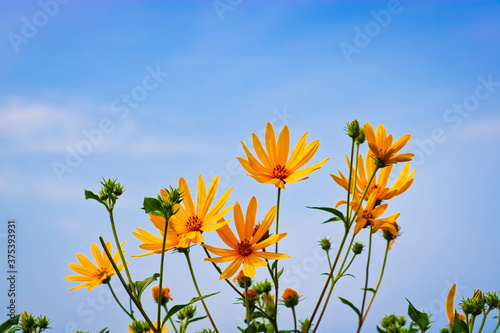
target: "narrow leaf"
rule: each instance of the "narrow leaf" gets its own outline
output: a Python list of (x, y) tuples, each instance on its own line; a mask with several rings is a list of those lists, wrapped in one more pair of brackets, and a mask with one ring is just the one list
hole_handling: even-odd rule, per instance
[(102, 204), (104, 204), (104, 202), (95, 194), (91, 191), (87, 190), (83, 190), (85, 191), (85, 197), (88, 201), (88, 199), (93, 199), (101, 203)]
[(343, 303), (347, 305), (353, 309), (356, 313), (357, 314), (359, 319), (361, 320), (361, 315), (360, 310), (349, 301), (347, 299), (340, 297), (339, 298), (342, 302)]
[(333, 214), (334, 215), (338, 217), (343, 221), (345, 221), (345, 217), (344, 217), (343, 213), (336, 209), (329, 207), (312, 207), (306, 206), (307, 208), (314, 209), (322, 210)]
[(429, 317), (427, 313), (418, 311), (407, 298), (408, 304), (409, 302), (408, 313), (409, 317), (411, 318), (420, 329), (423, 333), (424, 332), (430, 328), (430, 322)]
[(335, 221), (340, 221), (342, 220), (338, 217), (335, 216), (331, 218), (321, 223), (323, 223), (323, 224)]
[(13, 326), (18, 324), (19, 322), (20, 315), (16, 315), (14, 318), (10, 318), (0, 325), (0, 332), (5, 332), (10, 328)]
[(184, 304), (179, 304), (174, 306), (170, 309), (169, 310), (166, 316), (164, 317), (163, 322), (165, 322), (173, 316), (173, 315), (187, 306), (200, 300), (217, 294), (220, 292), (215, 292), (217, 293), (214, 293), (206, 295), (200, 297), (192, 298), (188, 303)]

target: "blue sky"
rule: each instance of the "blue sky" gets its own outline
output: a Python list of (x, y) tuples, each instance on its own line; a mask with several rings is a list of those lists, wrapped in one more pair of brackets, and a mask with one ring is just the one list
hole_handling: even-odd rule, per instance
[[(320, 224), (326, 216), (304, 207), (331, 205), (345, 196), (328, 174), (346, 170), (344, 154), (348, 153), (349, 143), (342, 130), (346, 122), (355, 119), (375, 125), (382, 123), (396, 138), (409, 132), (413, 138), (404, 150), (416, 154), (412, 169), (418, 169), (411, 190), (389, 202), (390, 213), (401, 212), (400, 223), (403, 233), (391, 251), (382, 287), (364, 328), (369, 333), (385, 313), (406, 313), (406, 297), (418, 307), (433, 312), (436, 330), (445, 324), (444, 297), (452, 283), (458, 283), (458, 295), (471, 295), (474, 289), (498, 290), (497, 244), (500, 226), (496, 213), (500, 140), (500, 19), (499, 1), (368, 1), (167, 1), (1, 1), (0, 6), (0, 213), (3, 249), (8, 219), (18, 221), (18, 308), (51, 316), (54, 332), (97, 331), (107, 325), (115, 332), (125, 329), (128, 319), (110, 299), (106, 287), (68, 292), (75, 284), (62, 278), (71, 273), (67, 265), (76, 261), (76, 252), (91, 256), (90, 243), (112, 238), (104, 207), (84, 199), (83, 189), (98, 190), (101, 177), (117, 177), (127, 189), (116, 209), (118, 228), (129, 255), (140, 254), (139, 241), (129, 233), (137, 226), (152, 231), (152, 226), (141, 209), (144, 196), (155, 196), (161, 188), (176, 184), (182, 175), (193, 188), (200, 173), (208, 183), (217, 173), (222, 178), (218, 195), (227, 187), (234, 187), (229, 202), (239, 201), (245, 208), (252, 194), (258, 198), (260, 217), (275, 203), (276, 189), (251, 180), (235, 161), (242, 154), (240, 141), (247, 143), (252, 132), (261, 134), (268, 121), (278, 130), (287, 123), (294, 143), (307, 130), (310, 140), (322, 140), (313, 163), (330, 156), (330, 160), (307, 181), (288, 185), (282, 196), (281, 229), (289, 233), (279, 248), (292, 256), (286, 262), (283, 289), (287, 283), (306, 296), (297, 309), (299, 319), (310, 315), (327, 262), (315, 243), (325, 235), (338, 245), (342, 231), (340, 226)], [(204, 292), (222, 292), (208, 301), (223, 332), (230, 332), (243, 320), (243, 310), (236, 305), (222, 312), (219, 304), (234, 302), (233, 295), (196, 247), (192, 252)], [(170, 274), (167, 278), (175, 302), (184, 302), (195, 294), (182, 256), (167, 255)], [(352, 331), (356, 320), (352, 312), (334, 297), (322, 326), (323, 331)], [(345, 278), (334, 294), (359, 303), (364, 264), (362, 259), (352, 267), (356, 279)], [(158, 258), (131, 259), (132, 274), (139, 279), (156, 270)], [(374, 262), (381, 261), (383, 241), (375, 236)], [(282, 328), (287, 326), (292, 315), (282, 308)], [(3, 303), (8, 284), (0, 283)], [(258, 271), (257, 280), (266, 277), (265, 271)], [(215, 233), (206, 236), (217, 243)]]

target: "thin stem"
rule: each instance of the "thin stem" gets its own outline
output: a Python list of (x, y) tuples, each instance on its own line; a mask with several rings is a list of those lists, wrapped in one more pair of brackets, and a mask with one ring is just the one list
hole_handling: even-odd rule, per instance
[(390, 242), (388, 239), (385, 251), (384, 258), (380, 275), (379, 279), (374, 292), (373, 293), (371, 299), (363, 316), (362, 321), (363, 323), (365, 319), (372, 304), (377, 293), (382, 280), (386, 264)]
[(297, 321), (296, 317), (295, 308), (293, 305), (291, 308), (293, 316), (294, 326), (294, 332), (298, 332), (297, 327)]
[(244, 299), (246, 312), (245, 321), (246, 319), (247, 329), (250, 325), (250, 310), (248, 294), (248, 286), (247, 279), (244, 279), (245, 292)]
[(202, 304), (213, 327), (216, 332), (219, 333), (219, 332), (204, 300), (202, 297), (202, 295), (198, 286), (192, 266), (189, 254), (189, 249), (187, 249), (184, 253), (186, 257), (190, 271), (192, 279), (198, 295), (201, 299)]
[[(279, 286), (278, 269), (278, 264), (277, 260), (274, 262), (275, 266), (274, 274), (275, 280), (275, 300), (274, 317), (276, 325), (276, 331), (278, 326), (277, 321), (278, 299)], [(277, 202), (276, 223), (276, 235), (278, 235), (279, 231), (279, 223), (280, 201), (281, 189), (282, 188), (278, 187), (277, 196)], [(278, 242), (276, 242), (275, 245), (275, 252), (278, 253)]]
[(476, 316), (474, 315), (472, 315), (471, 318), (470, 323), (470, 327), (469, 332), (473, 332), (473, 329), (475, 321)]
[(497, 325), (492, 333), (496, 333), (496, 332), (500, 326), (500, 306), (498, 309), (498, 321)]
[[(366, 269), (365, 286), (364, 288), (363, 297), (361, 309), (361, 314), (364, 313), (364, 308), (365, 304), (368, 285), (369, 273), (369, 268), (371, 256), (372, 235), (372, 226), (370, 226), (369, 242), (368, 251), (368, 255)], [(361, 317), (359, 321), (357, 333), (359, 333), (361, 329), (363, 323), (363, 319)]]
[[(311, 316), (308, 326), (305, 331), (307, 332), (309, 331), (315, 316), (318, 310), (322, 300), (325, 294), (333, 275), (333, 272), (335, 268), (341, 253), (341, 251), (344, 245), (348, 235), (348, 230), (346, 230), (343, 237), (342, 241), (333, 264), (328, 277), (315, 307)], [(318, 325), (316, 325), (315, 330), (317, 329)]]
[(160, 333), (163, 325), (161, 319), (161, 315), (162, 293), (163, 281), (164, 271), (163, 273), (164, 266), (165, 246), (167, 237), (168, 229), (168, 224), (170, 216), (171, 215), (167, 213), (165, 217), (165, 221), (163, 237), (162, 246), (161, 258), (160, 267), (159, 292), (158, 297), (158, 303), (157, 320), (158, 330)]
[[(349, 170), (348, 186), (347, 195), (347, 209), (346, 222), (348, 226), (349, 217), (350, 199), (351, 185), (352, 173), (353, 167), (352, 169), (353, 161), (353, 157), (354, 149), (355, 139), (352, 139), (351, 154)], [(355, 177), (357, 178), (357, 173), (355, 173)], [(353, 192), (353, 196), (355, 192), (355, 187)], [(358, 144), (358, 148), (359, 150), (359, 146)], [(356, 165), (357, 167), (357, 162)]]
[(135, 320), (134, 316), (126, 310), (117, 297), (112, 287), (110, 282), (109, 282), (105, 284), (107, 284), (113, 296), (118, 304), (127, 315), (133, 320)]
[[(339, 272), (335, 278), (334, 279), (332, 275), (332, 284), (330, 285), (330, 289), (326, 298), (321, 312), (319, 317), (318, 318), (317, 324), (319, 324), (321, 321), (325, 312), (330, 298), (336, 283), (348, 269), (351, 265), (356, 255), (353, 256), (350, 261), (346, 268), (342, 271), (342, 268), (349, 253), (349, 248), (344, 259), (344, 263), (342, 265), (339, 270)], [(315, 332), (316, 328), (315, 329), (313, 332)]]
[(112, 229), (116, 245), (118, 249), (119, 254), (127, 275), (132, 292), (137, 299), (137, 295), (134, 284), (129, 271), (128, 268), (124, 255), (121, 248), (116, 229), (114, 219), (113, 212), (113, 208), (108, 208), (108, 211), (110, 219)]
[[(260, 311), (271, 323), (277, 332), (277, 328), (275, 324), (275, 322), (261, 307), (257, 306), (256, 305), (256, 309)], [(228, 284), (239, 296), (243, 298), (245, 296), (234, 286), (235, 285), (228, 280), (230, 279), (225, 279), (225, 280)], [(220, 273), (218, 274), (222, 274), (222, 270), (220, 269), (216, 263), (212, 262), (214, 268)], [(207, 249), (203, 247), (208, 258), (212, 258), (211, 257)], [(270, 269), (268, 264), (267, 266), (269, 270)], [(273, 281), (274, 283), (274, 279), (273, 277)]]
[(362, 203), (370, 186), (369, 186), (380, 167), (376, 166), (373, 173), (372, 174), (363, 193), (361, 197), (357, 208), (355, 213), (352, 217), (351, 222), (350, 220), (349, 227), (350, 227), (354, 221), (362, 205)]
[[(172, 317), (169, 318), (171, 325), (176, 333), (179, 333), (172, 318)], [(168, 308), (166, 304), (164, 304), (164, 308), (166, 313), (168, 313)]]
[(477, 333), (481, 333), (486, 320), (486, 318), (489, 313), (492, 309), (491, 308), (486, 311), (483, 311), (483, 318), (479, 329)]
[(99, 236), (99, 239), (104, 250), (117, 275), (125, 289), (129, 295), (130, 299), (132, 300), (139, 310), (143, 316), (144, 318), (152, 329), (154, 333), (158, 333), (157, 329), (156, 328), (151, 321), (143, 309), (141, 304), (133, 294), (123, 277), (119, 270), (110, 253), (107, 248), (103, 238)]

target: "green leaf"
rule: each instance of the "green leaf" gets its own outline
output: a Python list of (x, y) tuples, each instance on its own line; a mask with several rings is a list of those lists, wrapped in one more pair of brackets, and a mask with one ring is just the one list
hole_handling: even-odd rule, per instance
[(93, 199), (101, 203), (102, 204), (104, 204), (104, 202), (95, 194), (91, 191), (87, 190), (83, 190), (85, 191), (85, 197), (88, 201), (88, 199)]
[(453, 333), (468, 333), (469, 331), (468, 325), (467, 325), (465, 321), (459, 319), (458, 313), (455, 310), (455, 316), (453, 328)]
[(336, 209), (329, 207), (312, 207), (306, 206), (307, 208), (314, 209), (322, 210), (327, 212), (331, 213), (336, 216), (341, 220), (345, 222), (345, 218), (343, 214), (343, 213)]
[(135, 285), (137, 289), (138, 297), (140, 300), (142, 292), (154, 281), (156, 281), (159, 276), (160, 278), (160, 274), (158, 273), (154, 273), (153, 276), (147, 278), (141, 281), (137, 281), (136, 280)]
[(342, 220), (338, 217), (335, 216), (331, 218), (321, 223), (323, 223), (323, 224), (335, 221), (340, 221)]
[(109, 329), (106, 327), (99, 332), (100, 333), (109, 333), (110, 331), (110, 329)]
[(430, 323), (429, 316), (427, 313), (418, 311), (412, 304), (407, 298), (408, 304), (409, 302), (408, 313), (409, 316), (413, 321), (420, 329), (423, 332), (427, 331), (430, 327)]
[(284, 269), (284, 268), (283, 266), (282, 268), (279, 272), (278, 270), (278, 280), (283, 273)]
[(163, 322), (165, 322), (173, 316), (173, 315), (187, 306), (200, 300), (217, 294), (220, 292), (215, 292), (217, 293), (214, 293), (206, 295), (199, 297), (193, 298), (187, 303), (183, 304), (179, 304), (174, 306), (170, 309), (169, 310), (165, 317), (164, 316)]
[(4, 333), (7, 332), (8, 329), (20, 323), (19, 322), (20, 315), (16, 315), (14, 318), (10, 318), (0, 325), (0, 333)]
[[(373, 288), (366, 288), (366, 291), (369, 291), (373, 293), (376, 293), (376, 290)], [(361, 290), (365, 290), (365, 288), (361, 288)]]
[(379, 333), (386, 333), (386, 331), (377, 326), (376, 328), (378, 332)]
[(208, 317), (206, 314), (205, 316), (199, 317), (194, 318), (189, 320), (188, 323), (190, 323), (198, 321), (204, 319)]
[(147, 214), (161, 211), (162, 208), (160, 203), (158, 199), (155, 198), (145, 197), (143, 203), (143, 208)]
[(348, 300), (341, 297), (338, 298), (343, 302), (341, 303), (343, 303), (347, 305), (353, 309), (356, 313), (357, 314), (359, 319), (361, 320), (361, 314), (360, 310), (349, 301)]

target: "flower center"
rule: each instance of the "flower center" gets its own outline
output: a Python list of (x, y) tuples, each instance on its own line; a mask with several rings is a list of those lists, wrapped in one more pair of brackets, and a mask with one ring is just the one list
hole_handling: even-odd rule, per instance
[(367, 219), (365, 220), (370, 220), (374, 218), (374, 216), (371, 211), (364, 210), (362, 214), (362, 218)]
[(241, 255), (245, 257), (249, 255), (253, 252), (252, 248), (252, 244), (251, 246), (248, 241), (244, 240), (245, 241), (241, 241), (238, 245), (238, 251), (240, 254)]
[(96, 273), (94, 275), (95, 278), (100, 279), (104, 277), (107, 277), (108, 273), (108, 270), (105, 268), (100, 269), (102, 268), (98, 269)]
[(279, 164), (275, 166), (273, 170), (272, 176), (277, 179), (284, 180), (287, 176), (288, 178), (289, 173), (284, 166), (282, 166)]
[(187, 226), (188, 231), (199, 231), (202, 226), (202, 220), (201, 220), (195, 215), (189, 217), (186, 223), (186, 228)]

